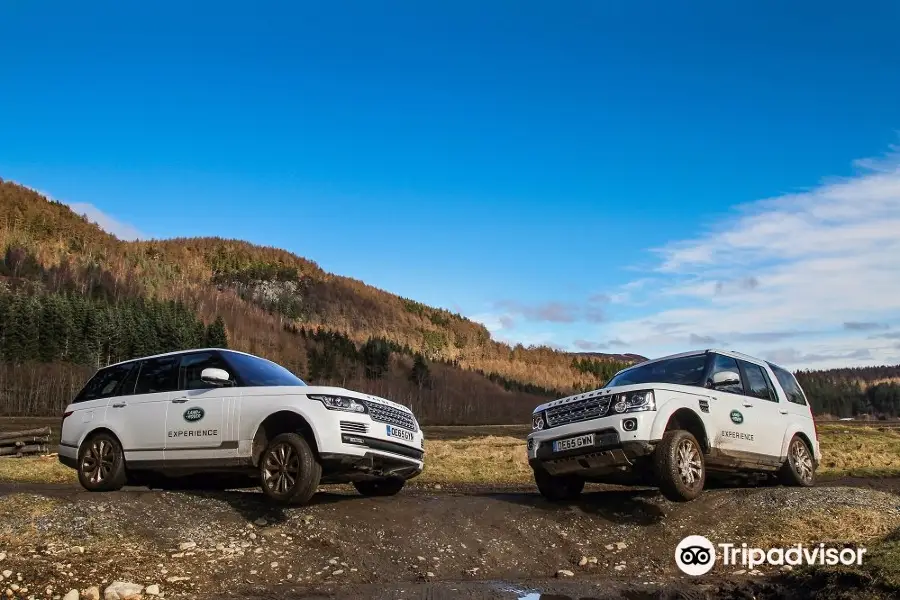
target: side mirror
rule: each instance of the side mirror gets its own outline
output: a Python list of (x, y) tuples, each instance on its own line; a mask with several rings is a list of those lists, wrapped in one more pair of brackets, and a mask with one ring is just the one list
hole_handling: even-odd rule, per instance
[(712, 379), (713, 387), (716, 388), (734, 385), (740, 385), (741, 381), (738, 373), (730, 371), (723, 371), (714, 374)]
[(221, 386), (230, 385), (231, 381), (229, 373), (223, 369), (213, 368), (205, 368), (201, 373), (201, 380), (212, 385)]

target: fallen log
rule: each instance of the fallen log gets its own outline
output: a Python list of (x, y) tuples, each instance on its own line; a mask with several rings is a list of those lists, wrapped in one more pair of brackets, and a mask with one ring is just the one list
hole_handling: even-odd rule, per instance
[(48, 453), (49, 448), (45, 445), (28, 445), (30, 446), (14, 447), (0, 447), (0, 456), (19, 456)]
[(30, 436), (38, 437), (49, 436), (51, 435), (51, 431), (50, 427), (44, 427), (35, 429), (0, 433), (0, 443), (6, 440)]
[(4, 440), (0, 440), (0, 447), (13, 446), (22, 446), (30, 444), (49, 444), (50, 439), (49, 436), (35, 437), (37, 436), (25, 436), (16, 438)]

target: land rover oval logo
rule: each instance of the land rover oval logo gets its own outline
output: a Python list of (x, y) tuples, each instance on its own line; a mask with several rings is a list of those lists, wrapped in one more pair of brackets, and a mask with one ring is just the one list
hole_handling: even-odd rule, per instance
[(740, 424), (743, 422), (743, 418), (742, 413), (736, 410), (732, 410), (730, 414), (730, 417), (732, 421), (736, 424)]
[(188, 409), (184, 412), (183, 417), (186, 421), (191, 422), (195, 422), (200, 420), (204, 417), (205, 413), (203, 409), (199, 407), (193, 407)]

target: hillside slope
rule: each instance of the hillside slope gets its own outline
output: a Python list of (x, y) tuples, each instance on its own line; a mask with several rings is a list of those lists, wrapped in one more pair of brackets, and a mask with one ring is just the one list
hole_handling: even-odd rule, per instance
[[(604, 355), (578, 356), (548, 348), (511, 347), (493, 340), (485, 327), (456, 314), (394, 295), (353, 279), (328, 273), (313, 262), (283, 250), (218, 237), (125, 242), (114, 237), (61, 204), (19, 184), (0, 180), (0, 272), (4, 287), (0, 292), (10, 296), (6, 323), (14, 322), (22, 311), (34, 310), (35, 324), (73, 295), (89, 299), (92, 308), (75, 308), (79, 319), (95, 310), (108, 329), (108, 338), (119, 337), (123, 321), (118, 308), (138, 299), (152, 303), (139, 310), (160, 312), (155, 303), (176, 302), (206, 324), (221, 316), (232, 347), (263, 355), (284, 364), (310, 381), (351, 385), (416, 406), (428, 422), (499, 422), (526, 419), (532, 407), (549, 397), (600, 386), (610, 375), (632, 361)], [(147, 350), (148, 344), (128, 346), (108, 341), (94, 343), (92, 353), (77, 355), (40, 353), (26, 342), (3, 355), (6, 363), (42, 361), (70, 374), (59, 390), (71, 389), (91, 367)], [(72, 315), (60, 318), (60, 337), (72, 337)], [(17, 382), (16, 398), (22, 397), (22, 367), (5, 378)], [(184, 335), (171, 337), (170, 346), (200, 339)], [(38, 306), (15, 298), (45, 298)], [(52, 393), (58, 405), (67, 391)]]

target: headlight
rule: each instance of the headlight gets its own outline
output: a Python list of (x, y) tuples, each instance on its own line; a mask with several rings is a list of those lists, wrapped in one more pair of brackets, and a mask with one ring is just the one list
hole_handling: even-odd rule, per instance
[(332, 410), (339, 410), (357, 413), (366, 413), (366, 406), (361, 402), (352, 398), (339, 396), (321, 395), (309, 395), (308, 398), (322, 402), (325, 407)]
[[(655, 398), (652, 390), (632, 392), (619, 395), (616, 406), (616, 412), (636, 412), (656, 410)], [(618, 410), (621, 405), (622, 410)]]
[(545, 424), (543, 417), (541, 413), (533, 414), (533, 430), (541, 430), (544, 428)]

